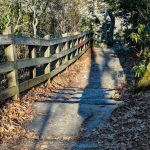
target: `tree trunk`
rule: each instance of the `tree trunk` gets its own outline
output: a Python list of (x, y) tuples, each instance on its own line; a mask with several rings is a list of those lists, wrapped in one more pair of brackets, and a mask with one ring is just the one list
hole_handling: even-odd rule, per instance
[(113, 44), (114, 40), (114, 36), (115, 22), (115, 17), (110, 9), (109, 8), (108, 13), (109, 15), (111, 20), (111, 24), (110, 28), (109, 39), (108, 43), (111, 45)]

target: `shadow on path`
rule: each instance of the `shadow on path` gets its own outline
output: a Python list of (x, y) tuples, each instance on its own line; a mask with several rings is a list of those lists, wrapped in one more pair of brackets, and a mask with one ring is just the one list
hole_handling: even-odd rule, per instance
[[(117, 75), (120, 74), (120, 68), (122, 72), (124, 68), (121, 68), (120, 61), (115, 54), (115, 52), (111, 49), (103, 49), (97, 48), (91, 51), (91, 57), (92, 61), (90, 70), (89, 74), (88, 83), (87, 87), (84, 90), (82, 96), (80, 100), (81, 103), (78, 111), (79, 115), (83, 117), (84, 119), (84, 124), (82, 124), (82, 129), (84, 130), (80, 132), (80, 140), (86, 140), (86, 138), (90, 137), (97, 127), (104, 126), (105, 126), (106, 123), (112, 112), (117, 106), (115, 101), (111, 99), (111, 95), (115, 93), (114, 89), (121, 84), (122, 76), (120, 75), (121, 76)], [(72, 148), (73, 149), (77, 149), (78, 145), (78, 144)], [(84, 107), (87, 102), (88, 106)], [(117, 59), (115, 60), (113, 62), (113, 59)], [(90, 147), (90, 142), (89, 145)]]

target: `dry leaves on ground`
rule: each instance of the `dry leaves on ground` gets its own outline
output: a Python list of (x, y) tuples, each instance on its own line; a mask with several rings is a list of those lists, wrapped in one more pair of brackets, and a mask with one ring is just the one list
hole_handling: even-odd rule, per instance
[(1, 145), (6, 144), (11, 141), (11, 143), (13, 138), (13, 140), (17, 139), (26, 132), (24, 128), (24, 124), (28, 121), (32, 119), (32, 105), (31, 101), (27, 101), (23, 100), (21, 101), (10, 101), (5, 104), (5, 106), (0, 109), (0, 135)]
[(150, 95), (148, 96), (147, 97), (147, 93), (143, 94), (134, 94), (130, 92), (129, 92), (127, 96), (121, 98), (125, 103), (116, 110), (115, 110), (106, 127), (102, 128), (99, 128), (98, 131), (97, 135), (93, 135), (98, 138), (99, 136), (98, 141), (101, 145), (108, 145), (103, 148), (105, 149), (112, 149), (117, 150), (121, 149), (144, 150), (149, 150), (150, 148), (150, 103), (149, 98), (150, 100)]
[[(78, 79), (80, 75), (81, 68), (87, 68), (87, 71), (90, 64), (90, 59), (91, 59), (90, 55), (90, 51), (89, 51), (84, 55), (77, 61), (71, 66), (63, 72), (54, 78), (51, 83), (45, 83), (33, 88), (26, 93), (22, 97), (20, 101), (14, 101), (10, 100), (4, 105), (1, 104), (0, 113), (0, 144), (3, 149), (9, 149), (8, 147), (12, 144), (16, 142), (18, 139), (24, 137), (31, 138), (36, 135), (34, 135), (25, 130), (25, 125), (27, 122), (32, 120), (33, 116), (33, 101), (36, 100), (47, 100), (50, 96), (52, 92), (56, 91), (65, 87), (73, 86), (77, 86), (78, 84)], [(76, 80), (71, 80), (76, 77)], [(12, 146), (15, 147), (15, 144)]]
[(30, 98), (30, 100), (46, 100), (50, 97), (53, 92), (66, 87), (76, 87), (85, 88), (87, 84), (83, 84), (83, 82), (81, 82), (81, 76), (83, 76), (83, 70), (89, 72), (91, 64), (91, 55), (90, 51), (87, 51), (81, 58), (68, 68), (63, 72), (54, 78), (51, 83), (49, 83), (43, 84), (37, 87), (32, 88), (26, 95), (27, 98)]

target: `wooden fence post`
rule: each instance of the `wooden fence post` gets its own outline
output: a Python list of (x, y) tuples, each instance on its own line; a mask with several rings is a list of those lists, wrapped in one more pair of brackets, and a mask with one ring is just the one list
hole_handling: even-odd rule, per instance
[[(74, 41), (72, 39), (70, 42), (70, 48), (73, 48), (74, 46)], [(73, 57), (73, 53), (71, 53), (70, 56), (70, 61)]]
[[(33, 47), (29, 49), (29, 57), (32, 58), (36, 58), (36, 48), (34, 47), (33, 49)], [(30, 78), (35, 78), (36, 76), (36, 66), (32, 67), (30, 69)]]
[[(56, 48), (56, 54), (59, 54), (60, 50), (60, 45), (58, 44)], [(57, 69), (60, 65), (61, 61), (62, 60), (58, 59), (56, 65), (56, 67)]]
[[(79, 44), (82, 42), (81, 38), (78, 38)], [(82, 52), (81, 51), (81, 47), (78, 48), (78, 53)]]
[[(83, 40), (84, 41), (86, 41), (87, 37), (87, 35), (84, 35)], [(86, 43), (83, 47), (83, 51), (86, 47)]]
[[(83, 47), (85, 46), (81, 46), (80, 51), (81, 53), (83, 51)], [(84, 42), (83, 37), (81, 37), (80, 41), (82, 44), (83, 40)]]
[[(45, 65), (44, 73), (46, 74), (50, 73), (51, 68), (51, 64), (49, 63)], [(44, 55), (45, 58), (50, 58), (50, 47), (49, 47), (45, 50)], [(50, 82), (50, 79), (47, 81)]]
[[(69, 47), (69, 46), (68, 42), (66, 42), (64, 47), (67, 52)], [(68, 53), (65, 58), (65, 62), (68, 62)]]
[[(46, 58), (50, 58), (51, 54), (50, 50), (50, 46), (48, 47), (47, 47), (44, 53), (44, 57)], [(46, 74), (50, 73), (51, 69), (51, 63), (49, 63), (45, 65), (44, 72)], [(50, 39), (49, 35), (48, 35), (44, 37), (44, 39), (49, 40), (50, 40)], [(52, 80), (49, 78), (48, 81), (49, 82)]]
[(19, 83), (18, 78), (18, 74), (17, 61), (16, 50), (14, 40), (14, 36), (12, 26), (11, 29), (11, 33), (9, 32), (6, 34), (11, 34), (12, 36), (12, 38), (13, 44), (12, 44), (5, 48), (5, 55), (7, 59), (7, 61), (13, 62), (14, 64), (14, 70), (10, 72), (7, 73), (8, 87), (16, 87), (17, 91), (16, 90), (16, 95), (15, 95), (11, 98), (14, 100), (19, 100), (20, 96), (19, 98), (19, 86), (18, 81)]
[[(79, 39), (77, 37), (75, 44), (75, 46), (78, 46), (79, 42)], [(77, 48), (75, 55), (76, 57), (79, 53), (79, 49)]]

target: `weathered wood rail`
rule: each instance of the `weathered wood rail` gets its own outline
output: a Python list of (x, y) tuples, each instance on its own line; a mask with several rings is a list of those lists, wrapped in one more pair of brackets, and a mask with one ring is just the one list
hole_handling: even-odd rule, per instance
[[(3, 63), (0, 63), (0, 74), (4, 74), (5, 72), (8, 82), (8, 88), (4, 89), (0, 91), (0, 100), (4, 100), (9, 98), (11, 97), (14, 99), (19, 99), (19, 97), (20, 93), (31, 88), (32, 87), (52, 78), (61, 72), (74, 62), (91, 47), (92, 35), (92, 31), (88, 31), (78, 35), (52, 40), (41, 39), (25, 37), (13, 35), (0, 35), (0, 46), (5, 46), (5, 55), (7, 59), (7, 61)], [(16, 52), (16, 45), (24, 45), (32, 47), (32, 50), (30, 47), (30, 56), (29, 58), (21, 59), (17, 59)], [(21, 83), (19, 83), (18, 76), (18, 70), (24, 68), (30, 68), (30, 74), (32, 77), (28, 80)], [(36, 57), (36, 50), (37, 46), (44, 47), (44, 56), (42, 57)], [(37, 65), (44, 65), (44, 74), (39, 76), (37, 76), (36, 69)], [(56, 63), (57, 62), (55, 67), (51, 69), (51, 63), (55, 61)], [(51, 48), (55, 49), (55, 53), (53, 55), (51, 52)]]

